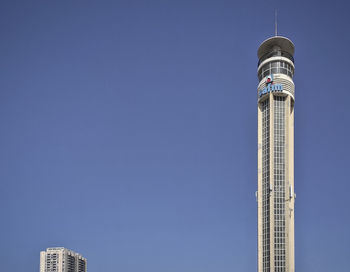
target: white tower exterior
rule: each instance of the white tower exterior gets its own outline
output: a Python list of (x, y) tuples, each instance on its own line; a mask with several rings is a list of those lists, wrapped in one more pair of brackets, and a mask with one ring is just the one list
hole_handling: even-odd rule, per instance
[(40, 251), (40, 272), (87, 272), (87, 260), (79, 254), (74, 252), (71, 250), (61, 247), (55, 247), (53, 248), (49, 248), (45, 251)]
[(258, 50), (258, 76), (259, 80), (258, 89), (258, 187), (257, 195), (258, 209), (258, 272), (295, 272), (294, 255), (294, 203), (295, 199), (294, 188), (294, 93), (295, 89), (293, 80), (294, 70), (294, 45), (288, 38), (276, 36), (263, 41)]

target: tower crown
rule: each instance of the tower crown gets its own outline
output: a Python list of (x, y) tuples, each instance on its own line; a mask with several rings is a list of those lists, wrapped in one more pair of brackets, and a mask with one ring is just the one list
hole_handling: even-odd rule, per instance
[(264, 78), (269, 75), (274, 74), (286, 75), (290, 79), (292, 79), (294, 75), (294, 57), (293, 59), (294, 51), (294, 45), (291, 40), (285, 37), (279, 36), (275, 36), (266, 40), (260, 45), (257, 53), (259, 58), (258, 67), (258, 77), (260, 84)]
[(264, 41), (259, 47), (257, 54), (259, 59), (258, 66), (265, 60), (271, 57), (278, 56), (285, 57), (292, 61), (294, 64), (294, 57), (293, 59), (294, 51), (294, 45), (291, 40), (285, 37), (281, 36), (274, 36)]

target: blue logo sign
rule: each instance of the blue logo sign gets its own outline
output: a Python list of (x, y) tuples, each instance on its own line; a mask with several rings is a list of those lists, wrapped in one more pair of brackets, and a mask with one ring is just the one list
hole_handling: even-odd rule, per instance
[(259, 92), (259, 97), (260, 97), (268, 93), (273, 92), (279, 92), (283, 91), (283, 87), (282, 84), (273, 84), (273, 75), (270, 75), (266, 77), (266, 82), (267, 86), (261, 90)]

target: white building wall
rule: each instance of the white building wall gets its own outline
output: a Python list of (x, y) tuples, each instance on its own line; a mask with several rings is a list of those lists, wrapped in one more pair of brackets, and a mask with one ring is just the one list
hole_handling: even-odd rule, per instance
[[(87, 272), (87, 259), (81, 255), (71, 250), (61, 247), (57, 247), (53, 248), (49, 248), (45, 251), (40, 251), (40, 272)], [(68, 264), (68, 260), (70, 256), (73, 258), (75, 265), (74, 267), (70, 268)], [(83, 265), (79, 265), (79, 259)]]

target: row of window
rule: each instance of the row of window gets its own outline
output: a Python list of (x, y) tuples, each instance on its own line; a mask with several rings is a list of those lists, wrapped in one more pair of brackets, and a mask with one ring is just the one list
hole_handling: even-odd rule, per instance
[(270, 143), (269, 145), (270, 137), (270, 129), (269, 100), (262, 101), (262, 126), (263, 130), (262, 132), (263, 136), (262, 151), (262, 160), (263, 192), (263, 228), (263, 272), (270, 272), (270, 177), (269, 171), (270, 163)]
[(260, 82), (264, 77), (265, 77), (269, 75), (279, 73), (287, 75), (292, 78), (294, 74), (294, 68), (292, 65), (287, 62), (283, 61), (273, 61), (268, 63), (267, 63), (260, 68), (258, 72), (258, 77)]
[[(286, 97), (279, 96), (274, 96), (274, 161), (274, 184), (276, 189), (274, 192), (274, 216), (275, 224), (285, 224), (285, 174), (281, 174), (285, 172), (285, 103)], [(280, 249), (285, 249), (285, 228), (281, 227), (277, 232), (275, 228), (274, 239), (275, 248), (274, 252), (275, 256), (275, 260), (285, 260), (285, 250), (281, 251)], [(281, 270), (285, 269), (285, 262), (279, 262), (275, 262), (275, 266), (279, 267)]]

